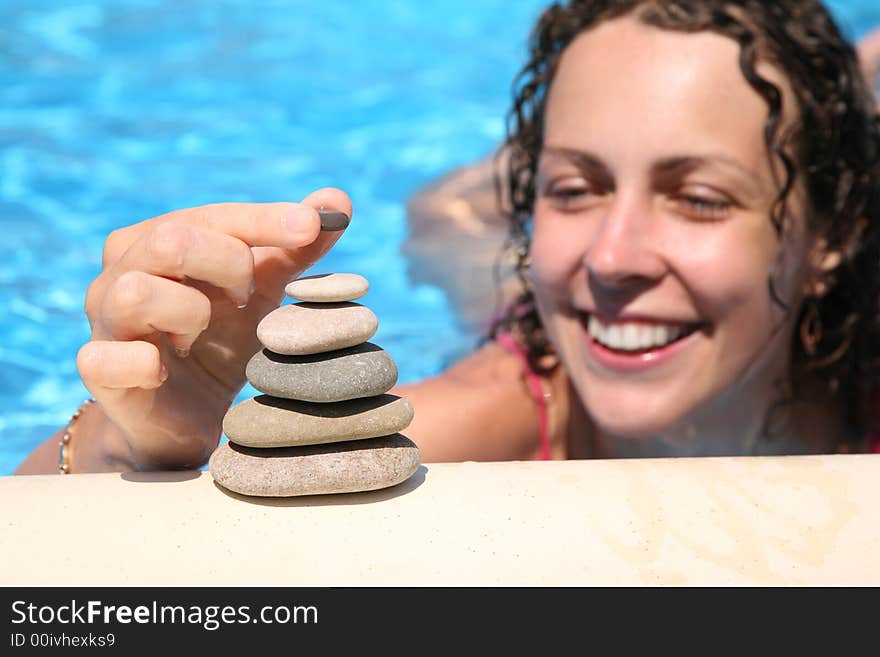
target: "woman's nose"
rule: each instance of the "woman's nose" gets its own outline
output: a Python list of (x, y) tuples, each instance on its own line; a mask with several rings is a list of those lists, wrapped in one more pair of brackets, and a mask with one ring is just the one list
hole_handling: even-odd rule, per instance
[(618, 199), (599, 222), (587, 245), (583, 260), (591, 285), (602, 291), (615, 294), (636, 290), (653, 285), (665, 274), (667, 267), (660, 251), (658, 228), (650, 208), (639, 204)]

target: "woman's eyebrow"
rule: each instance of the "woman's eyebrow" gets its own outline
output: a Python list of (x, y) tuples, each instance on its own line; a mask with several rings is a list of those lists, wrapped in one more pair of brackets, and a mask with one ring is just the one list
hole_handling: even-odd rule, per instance
[(596, 155), (590, 152), (566, 147), (545, 146), (541, 152), (541, 160), (545, 157), (560, 158), (569, 161), (581, 171), (588, 171), (597, 178), (597, 182), (609, 188), (614, 188), (614, 177), (609, 167)]
[(596, 169), (605, 171), (609, 171), (608, 167), (603, 163), (600, 157), (590, 152), (566, 147), (545, 146), (542, 150), (542, 155), (560, 157), (571, 161), (580, 168), (589, 169)]

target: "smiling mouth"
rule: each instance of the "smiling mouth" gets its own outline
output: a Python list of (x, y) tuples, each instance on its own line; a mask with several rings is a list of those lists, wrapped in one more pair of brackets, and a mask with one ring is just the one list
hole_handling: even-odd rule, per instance
[(593, 314), (582, 313), (580, 319), (586, 331), (594, 341), (607, 349), (627, 354), (641, 354), (665, 348), (688, 337), (702, 326), (698, 323), (671, 323), (636, 321), (603, 321)]

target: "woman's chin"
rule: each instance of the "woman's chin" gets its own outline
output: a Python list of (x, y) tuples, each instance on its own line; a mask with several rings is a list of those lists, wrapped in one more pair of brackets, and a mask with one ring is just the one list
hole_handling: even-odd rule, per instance
[(594, 425), (606, 435), (630, 439), (638, 439), (657, 438), (665, 435), (680, 434), (679, 429), (684, 423), (689, 414), (685, 408), (659, 405), (653, 407), (643, 402), (638, 404), (589, 403), (585, 405)]
[(633, 439), (673, 437), (682, 435), (682, 428), (689, 424), (705, 405), (717, 395), (715, 382), (704, 380), (699, 370), (675, 371), (664, 377), (654, 376), (608, 377), (585, 371), (576, 385), (582, 405), (594, 426), (607, 435)]
[(671, 433), (676, 423), (672, 422), (663, 422), (653, 418), (637, 419), (628, 419), (624, 423), (617, 419), (604, 422), (599, 418), (594, 418), (594, 422), (602, 433), (619, 438), (634, 440), (656, 438)]

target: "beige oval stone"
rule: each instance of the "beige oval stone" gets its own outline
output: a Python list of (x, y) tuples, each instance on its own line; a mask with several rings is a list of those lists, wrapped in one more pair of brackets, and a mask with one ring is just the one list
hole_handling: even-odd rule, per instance
[(345, 302), (324, 304), (304, 303), (284, 305), (267, 314), (257, 326), (257, 337), (267, 350), (283, 355), (308, 355), (346, 348), (365, 342), (374, 335), (378, 327), (378, 319), (368, 307), (356, 303)]
[(304, 302), (340, 302), (353, 301), (364, 296), (369, 290), (369, 281), (361, 275), (350, 273), (332, 273), (316, 275), (300, 278), (288, 284), (285, 288), (286, 295)]
[(389, 435), (403, 430), (411, 423), (413, 416), (412, 406), (405, 398), (387, 394), (367, 398), (331, 403), (315, 403), (284, 399), (263, 395), (239, 403), (227, 412), (223, 421), (223, 430), (230, 441), (240, 445), (259, 448), (281, 447), (358, 440)]
[(209, 470), (217, 484), (242, 495), (275, 497), (361, 492), (390, 487), (406, 480), (416, 472), (421, 461), (418, 447), (401, 433), (376, 438), (318, 445), (264, 449), (246, 447), (227, 442), (216, 449), (209, 460)]

